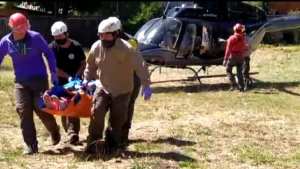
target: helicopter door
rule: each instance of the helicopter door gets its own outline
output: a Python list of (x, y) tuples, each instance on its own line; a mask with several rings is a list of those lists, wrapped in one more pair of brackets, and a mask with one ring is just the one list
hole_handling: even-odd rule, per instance
[(187, 59), (187, 58), (192, 56), (192, 53), (194, 49), (194, 45), (196, 37), (196, 28), (197, 28), (195, 24), (188, 24), (186, 27), (181, 43), (179, 49), (178, 54), (176, 56), (177, 59)]
[(169, 19), (166, 19), (163, 25), (161, 30), (158, 31), (163, 34), (162, 36), (163, 38), (159, 46), (167, 49), (173, 51), (175, 51), (176, 46), (179, 36), (181, 29), (181, 25), (182, 25), (180, 21), (171, 18), (167, 18)]
[(209, 36), (208, 31), (206, 26), (203, 26), (202, 29), (202, 39), (200, 53), (201, 55), (205, 53), (209, 50), (210, 46), (209, 41)]

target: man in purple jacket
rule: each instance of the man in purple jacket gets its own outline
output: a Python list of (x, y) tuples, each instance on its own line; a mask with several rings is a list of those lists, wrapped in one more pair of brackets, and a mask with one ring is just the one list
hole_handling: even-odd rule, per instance
[(24, 154), (33, 154), (38, 152), (38, 143), (36, 135), (36, 130), (33, 119), (33, 112), (34, 110), (51, 135), (53, 145), (58, 144), (60, 140), (60, 135), (58, 126), (54, 117), (47, 113), (43, 112), (38, 108), (37, 103), (40, 95), (49, 88), (47, 71), (43, 56), (44, 55), (48, 62), (51, 74), (51, 79), (53, 84), (57, 83), (56, 70), (56, 60), (53, 51), (49, 49), (47, 43), (43, 37), (37, 32), (29, 30), (30, 26), (28, 19), (22, 13), (15, 13), (10, 16), (8, 24), (12, 31), (0, 40), (0, 65), (5, 55), (9, 55), (12, 59), (15, 77), (16, 110), (20, 118), (20, 125), (24, 141), (26, 145), (25, 147)]

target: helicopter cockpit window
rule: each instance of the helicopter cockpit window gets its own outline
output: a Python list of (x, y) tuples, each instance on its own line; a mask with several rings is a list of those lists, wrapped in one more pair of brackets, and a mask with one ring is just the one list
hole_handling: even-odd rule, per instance
[(181, 27), (181, 22), (176, 20), (177, 19), (169, 18), (163, 19), (159, 19), (153, 20), (149, 22), (144, 26), (136, 33), (136, 37), (138, 41), (147, 44), (160, 45), (158, 46), (164, 47), (169, 49), (173, 49), (175, 47), (179, 34)]
[(145, 38), (144, 42), (147, 44), (159, 44), (162, 40), (163, 36), (163, 32), (161, 31), (163, 27), (163, 23), (162, 20), (160, 20), (156, 22), (145, 32)]
[(144, 41), (146, 37), (145, 35), (146, 31), (148, 31), (151, 26), (160, 19), (157, 18), (155, 19), (153, 19), (148, 22), (139, 29), (135, 35), (135, 38), (139, 41)]

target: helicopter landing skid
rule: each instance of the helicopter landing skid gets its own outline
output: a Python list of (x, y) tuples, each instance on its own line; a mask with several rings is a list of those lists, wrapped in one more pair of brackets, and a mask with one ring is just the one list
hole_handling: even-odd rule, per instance
[(198, 74), (200, 71), (201, 73), (201, 70), (205, 71), (206, 69), (206, 68), (202, 66), (199, 70), (196, 71), (194, 68), (190, 67), (186, 67), (183, 69), (187, 69), (193, 71), (194, 75), (193, 77), (189, 77), (188, 79), (193, 80), (193, 79), (197, 79), (198, 80), (200, 84), (202, 84), (201, 80)]
[(152, 74), (156, 69), (160, 68), (160, 74), (161, 72), (161, 66), (155, 66), (154, 68), (149, 71), (150, 78)]
[[(226, 74), (208, 75), (201, 76), (197, 75), (201, 72), (202, 69), (205, 72), (207, 72), (207, 70), (205, 66), (202, 66), (201, 68), (197, 70), (191, 67), (178, 67), (176, 68), (184, 69), (188, 69), (194, 72), (194, 76), (188, 77), (185, 79), (178, 79), (166, 80), (156, 81), (152, 81), (151, 84), (163, 83), (170, 82), (178, 82), (189, 81), (193, 81), (198, 80), (200, 84), (202, 84), (201, 79), (202, 78), (213, 78), (222, 77), (226, 77)], [(250, 77), (250, 78), (246, 80), (246, 83), (248, 83), (249, 87), (253, 86), (254, 82), (255, 79)], [(150, 70), (150, 76), (156, 69), (160, 68), (160, 71), (162, 66), (155, 66), (154, 68)], [(258, 72), (250, 72), (249, 75), (254, 75), (258, 74)]]
[[(206, 68), (207, 67), (203, 66), (199, 69), (197, 70), (191, 67), (186, 67), (186, 66), (184, 67), (179, 67), (182, 69), (186, 69), (191, 70), (194, 74), (194, 76), (190, 77), (186, 78), (188, 79), (171, 80), (164, 81), (154, 82), (153, 83), (171, 82), (180, 81), (191, 81), (198, 80), (200, 84), (202, 84), (200, 76), (198, 75), (201, 71), (201, 70), (205, 72), (206, 72)], [(150, 76), (151, 78), (152, 73), (159, 68), (161, 74), (161, 66), (155, 66), (154, 68), (149, 71)]]

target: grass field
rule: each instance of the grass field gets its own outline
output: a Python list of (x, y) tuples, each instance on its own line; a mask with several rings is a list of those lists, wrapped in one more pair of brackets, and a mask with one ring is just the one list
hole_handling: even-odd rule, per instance
[[(260, 72), (253, 76), (256, 80), (254, 89), (244, 93), (228, 91), (229, 87), (226, 77), (207, 79), (203, 79), (201, 85), (197, 82), (177, 82), (156, 84), (152, 86), (154, 93), (151, 102), (144, 102), (141, 97), (137, 100), (134, 121), (130, 136), (132, 142), (122, 157), (106, 159), (97, 159), (89, 160), (81, 155), (81, 146), (72, 149), (65, 147), (62, 143), (54, 148), (50, 146), (49, 137), (45, 129), (37, 118), (35, 119), (38, 132), (38, 138), (41, 153), (33, 156), (22, 156), (22, 139), (19, 127), (19, 120), (14, 108), (13, 77), (10, 60), (6, 59), (0, 70), (0, 168), (50, 168), (62, 169), (67, 168), (73, 169), (80, 168), (108, 168), (155, 169), (180, 168), (203, 169), (300, 169), (300, 163), (300, 46), (272, 46), (262, 45), (252, 56), (251, 67), (253, 72)], [(163, 68), (153, 73), (152, 81), (181, 78), (193, 75), (189, 71)], [(83, 141), (87, 134), (88, 119), (82, 119), (80, 136)], [(213, 66), (208, 69), (208, 74), (224, 74), (225, 68)], [(53, 154), (47, 153), (49, 149), (61, 150)], [(60, 118), (56, 117), (60, 125)], [(64, 147), (63, 150), (56, 147)]]

